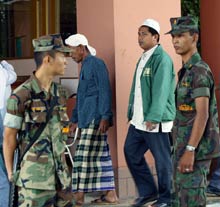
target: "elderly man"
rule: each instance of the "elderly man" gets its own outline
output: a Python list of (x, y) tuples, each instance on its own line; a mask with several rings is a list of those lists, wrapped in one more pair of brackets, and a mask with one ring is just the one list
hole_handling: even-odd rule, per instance
[(112, 124), (111, 97), (111, 89), (108, 75), (108, 71), (104, 61), (95, 56), (96, 54), (96, 50), (88, 44), (87, 38), (81, 34), (75, 34), (67, 38), (65, 42), (72, 50), (72, 59), (76, 62), (81, 64), (81, 68), (79, 80), (79, 85), (77, 91), (77, 99), (75, 109), (74, 107), (71, 120), (72, 122), (72, 130), (74, 131), (77, 126), (81, 131), (81, 135), (74, 158), (73, 175), (73, 189), (76, 201), (77, 201), (77, 206), (82, 206), (84, 202), (84, 194), (87, 192), (100, 191), (104, 191), (101, 197), (91, 202), (95, 205), (106, 204), (116, 204), (118, 201), (115, 190), (114, 176), (111, 157), (107, 140), (107, 131)]

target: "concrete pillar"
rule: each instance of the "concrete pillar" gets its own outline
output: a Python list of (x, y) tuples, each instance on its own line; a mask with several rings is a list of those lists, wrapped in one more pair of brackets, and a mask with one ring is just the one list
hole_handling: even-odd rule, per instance
[[(208, 0), (200, 0), (200, 10), (201, 32), (201, 54), (203, 59), (207, 62), (211, 69), (214, 77), (216, 89), (216, 93), (217, 103), (219, 118), (219, 124), (220, 122), (220, 29), (218, 20), (220, 17), (219, 8), (220, 10), (220, 1), (218, 0), (206, 1)], [(212, 164), (210, 170), (210, 175), (215, 170), (216, 166), (216, 159), (212, 159)]]
[(201, 51), (202, 57), (209, 65), (210, 66), (214, 76), (216, 88), (216, 93), (218, 106), (218, 110), (220, 110), (220, 29), (219, 25), (220, 11), (219, 13), (220, 5), (220, 1), (218, 0), (206, 1), (208, 0), (200, 0), (200, 10), (201, 32)]
[[(115, 119), (114, 127), (110, 130), (109, 139), (115, 174), (118, 193), (121, 198), (136, 195), (135, 187), (125, 161), (123, 150), (123, 148), (128, 126), (126, 117), (128, 102), (128, 98), (131, 86), (132, 79), (134, 72), (136, 63), (142, 52), (138, 44), (137, 37), (138, 28), (145, 18), (153, 18), (159, 21), (161, 28), (161, 44), (169, 54), (173, 57), (176, 68), (180, 69), (180, 60), (175, 53), (171, 41), (170, 35), (164, 35), (164, 33), (170, 30), (170, 25), (169, 18), (172, 17), (180, 16), (180, 0), (172, 0), (166, 1), (156, 0), (152, 1), (148, 0), (140, 0), (136, 1), (130, 0), (77, 0), (77, 29), (79, 33), (83, 33), (88, 37), (89, 41), (97, 50), (98, 56), (105, 60), (109, 70), (114, 100), (113, 108)], [(152, 169), (154, 169), (154, 165), (153, 160), (150, 154), (147, 154), (146, 157)]]

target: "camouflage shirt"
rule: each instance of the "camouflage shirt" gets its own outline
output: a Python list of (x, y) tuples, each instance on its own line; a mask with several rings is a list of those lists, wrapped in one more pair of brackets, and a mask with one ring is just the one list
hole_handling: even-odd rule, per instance
[(208, 65), (203, 61), (198, 53), (195, 53), (191, 58), (183, 67), (178, 73), (179, 79), (176, 90), (176, 105), (177, 111), (173, 129), (174, 145), (175, 153), (178, 159), (181, 157), (185, 150), (187, 144), (190, 137), (194, 121), (196, 114), (195, 102), (195, 98), (200, 97), (209, 97), (209, 117), (202, 137), (195, 154), (196, 160), (210, 159), (216, 157), (220, 155), (219, 133), (218, 118), (218, 114), (215, 95), (214, 82), (212, 74), (210, 69)]
[(39, 127), (41, 123), (46, 121), (46, 115), (50, 107), (51, 101), (57, 95), (57, 102), (53, 110), (52, 115), (43, 131), (37, 140), (25, 155), (21, 163), (21, 170), (15, 174), (17, 174), (16, 184), (22, 187), (36, 189), (45, 189), (52, 190), (56, 189), (57, 183), (63, 190), (69, 187), (71, 181), (65, 159), (64, 150), (65, 152), (65, 144), (67, 137), (65, 131), (69, 120), (66, 111), (66, 104), (67, 94), (64, 88), (60, 85), (52, 82), (49, 93), (42, 90), (36, 77), (33, 75), (30, 79), (16, 89), (15, 90), (9, 99), (7, 105), (7, 112), (4, 123), (5, 126), (18, 129), (21, 135), (19, 138), (19, 146), (22, 154), (25, 148), (30, 141), (31, 138)]

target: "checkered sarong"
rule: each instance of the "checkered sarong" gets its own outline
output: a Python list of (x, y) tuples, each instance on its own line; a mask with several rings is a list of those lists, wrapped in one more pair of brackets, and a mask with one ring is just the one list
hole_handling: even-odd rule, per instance
[(79, 142), (75, 153), (72, 178), (73, 192), (83, 192), (102, 191), (111, 190), (115, 189), (113, 168), (112, 167), (112, 162), (110, 154), (109, 146), (107, 140), (107, 134), (101, 134), (99, 130), (98, 131), (98, 126), (94, 126), (94, 124), (90, 124), (89, 128), (81, 129), (81, 134)]

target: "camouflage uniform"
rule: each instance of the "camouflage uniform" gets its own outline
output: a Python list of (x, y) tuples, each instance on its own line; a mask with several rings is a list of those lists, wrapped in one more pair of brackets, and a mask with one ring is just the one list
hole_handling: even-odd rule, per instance
[(5, 126), (12, 128), (19, 129), (19, 141), (20, 154), (22, 155), (26, 147), (41, 123), (45, 122), (47, 113), (54, 98), (57, 97), (57, 102), (54, 108), (51, 116), (44, 130), (23, 158), (21, 162), (20, 168), (13, 177), (14, 181), (19, 188), (19, 207), (33, 206), (40, 207), (51, 207), (55, 205), (62, 207), (72, 206), (72, 204), (68, 201), (63, 200), (62, 196), (57, 195), (57, 191), (66, 192), (70, 192), (71, 180), (70, 173), (65, 158), (65, 143), (67, 139), (66, 130), (69, 120), (66, 109), (67, 94), (65, 89), (59, 84), (52, 82), (49, 92), (44, 91), (41, 87), (35, 75), (32, 75), (29, 80), (28, 80), (16, 89), (8, 100), (6, 117), (4, 123)]
[[(220, 150), (219, 135), (218, 116), (217, 107), (215, 94), (214, 81), (211, 71), (208, 65), (203, 61), (198, 53), (195, 53), (186, 64), (184, 64), (178, 75), (179, 78), (176, 90), (176, 116), (173, 129), (174, 155), (173, 159), (174, 161), (174, 198), (173, 207), (199, 207), (206, 206), (206, 192), (207, 180), (206, 178), (209, 170), (211, 159), (220, 156)], [(177, 170), (178, 162), (184, 153), (192, 131), (194, 121), (196, 114), (195, 99), (199, 97), (209, 97), (209, 117), (206, 124), (205, 130), (195, 152), (194, 172), (186, 173), (181, 173)], [(172, 30), (168, 33), (177, 34), (189, 31), (190, 30), (196, 30), (197, 26), (191, 17), (182, 17), (178, 18), (171, 18)]]
[[(179, 75), (180, 79), (177, 86), (176, 93), (177, 112), (173, 130), (174, 144), (174, 185), (176, 189), (175, 191), (178, 192), (177, 199), (182, 202), (189, 202), (185, 205), (198, 207), (200, 205), (205, 207), (205, 189), (207, 185), (206, 177), (209, 171), (210, 161), (213, 157), (218, 157), (220, 149), (219, 144), (219, 135), (218, 118), (215, 94), (213, 77), (207, 64), (201, 60), (200, 56), (197, 52), (191, 58), (187, 64), (180, 70)], [(209, 118), (204, 133), (195, 153), (195, 159), (194, 170), (192, 173), (182, 174), (177, 171), (177, 164), (183, 154), (188, 143), (196, 113), (194, 99), (200, 96), (205, 96), (209, 97)], [(179, 204), (175, 206), (184, 206)], [(186, 196), (190, 194), (190, 198)], [(194, 204), (190, 202), (194, 200)]]

